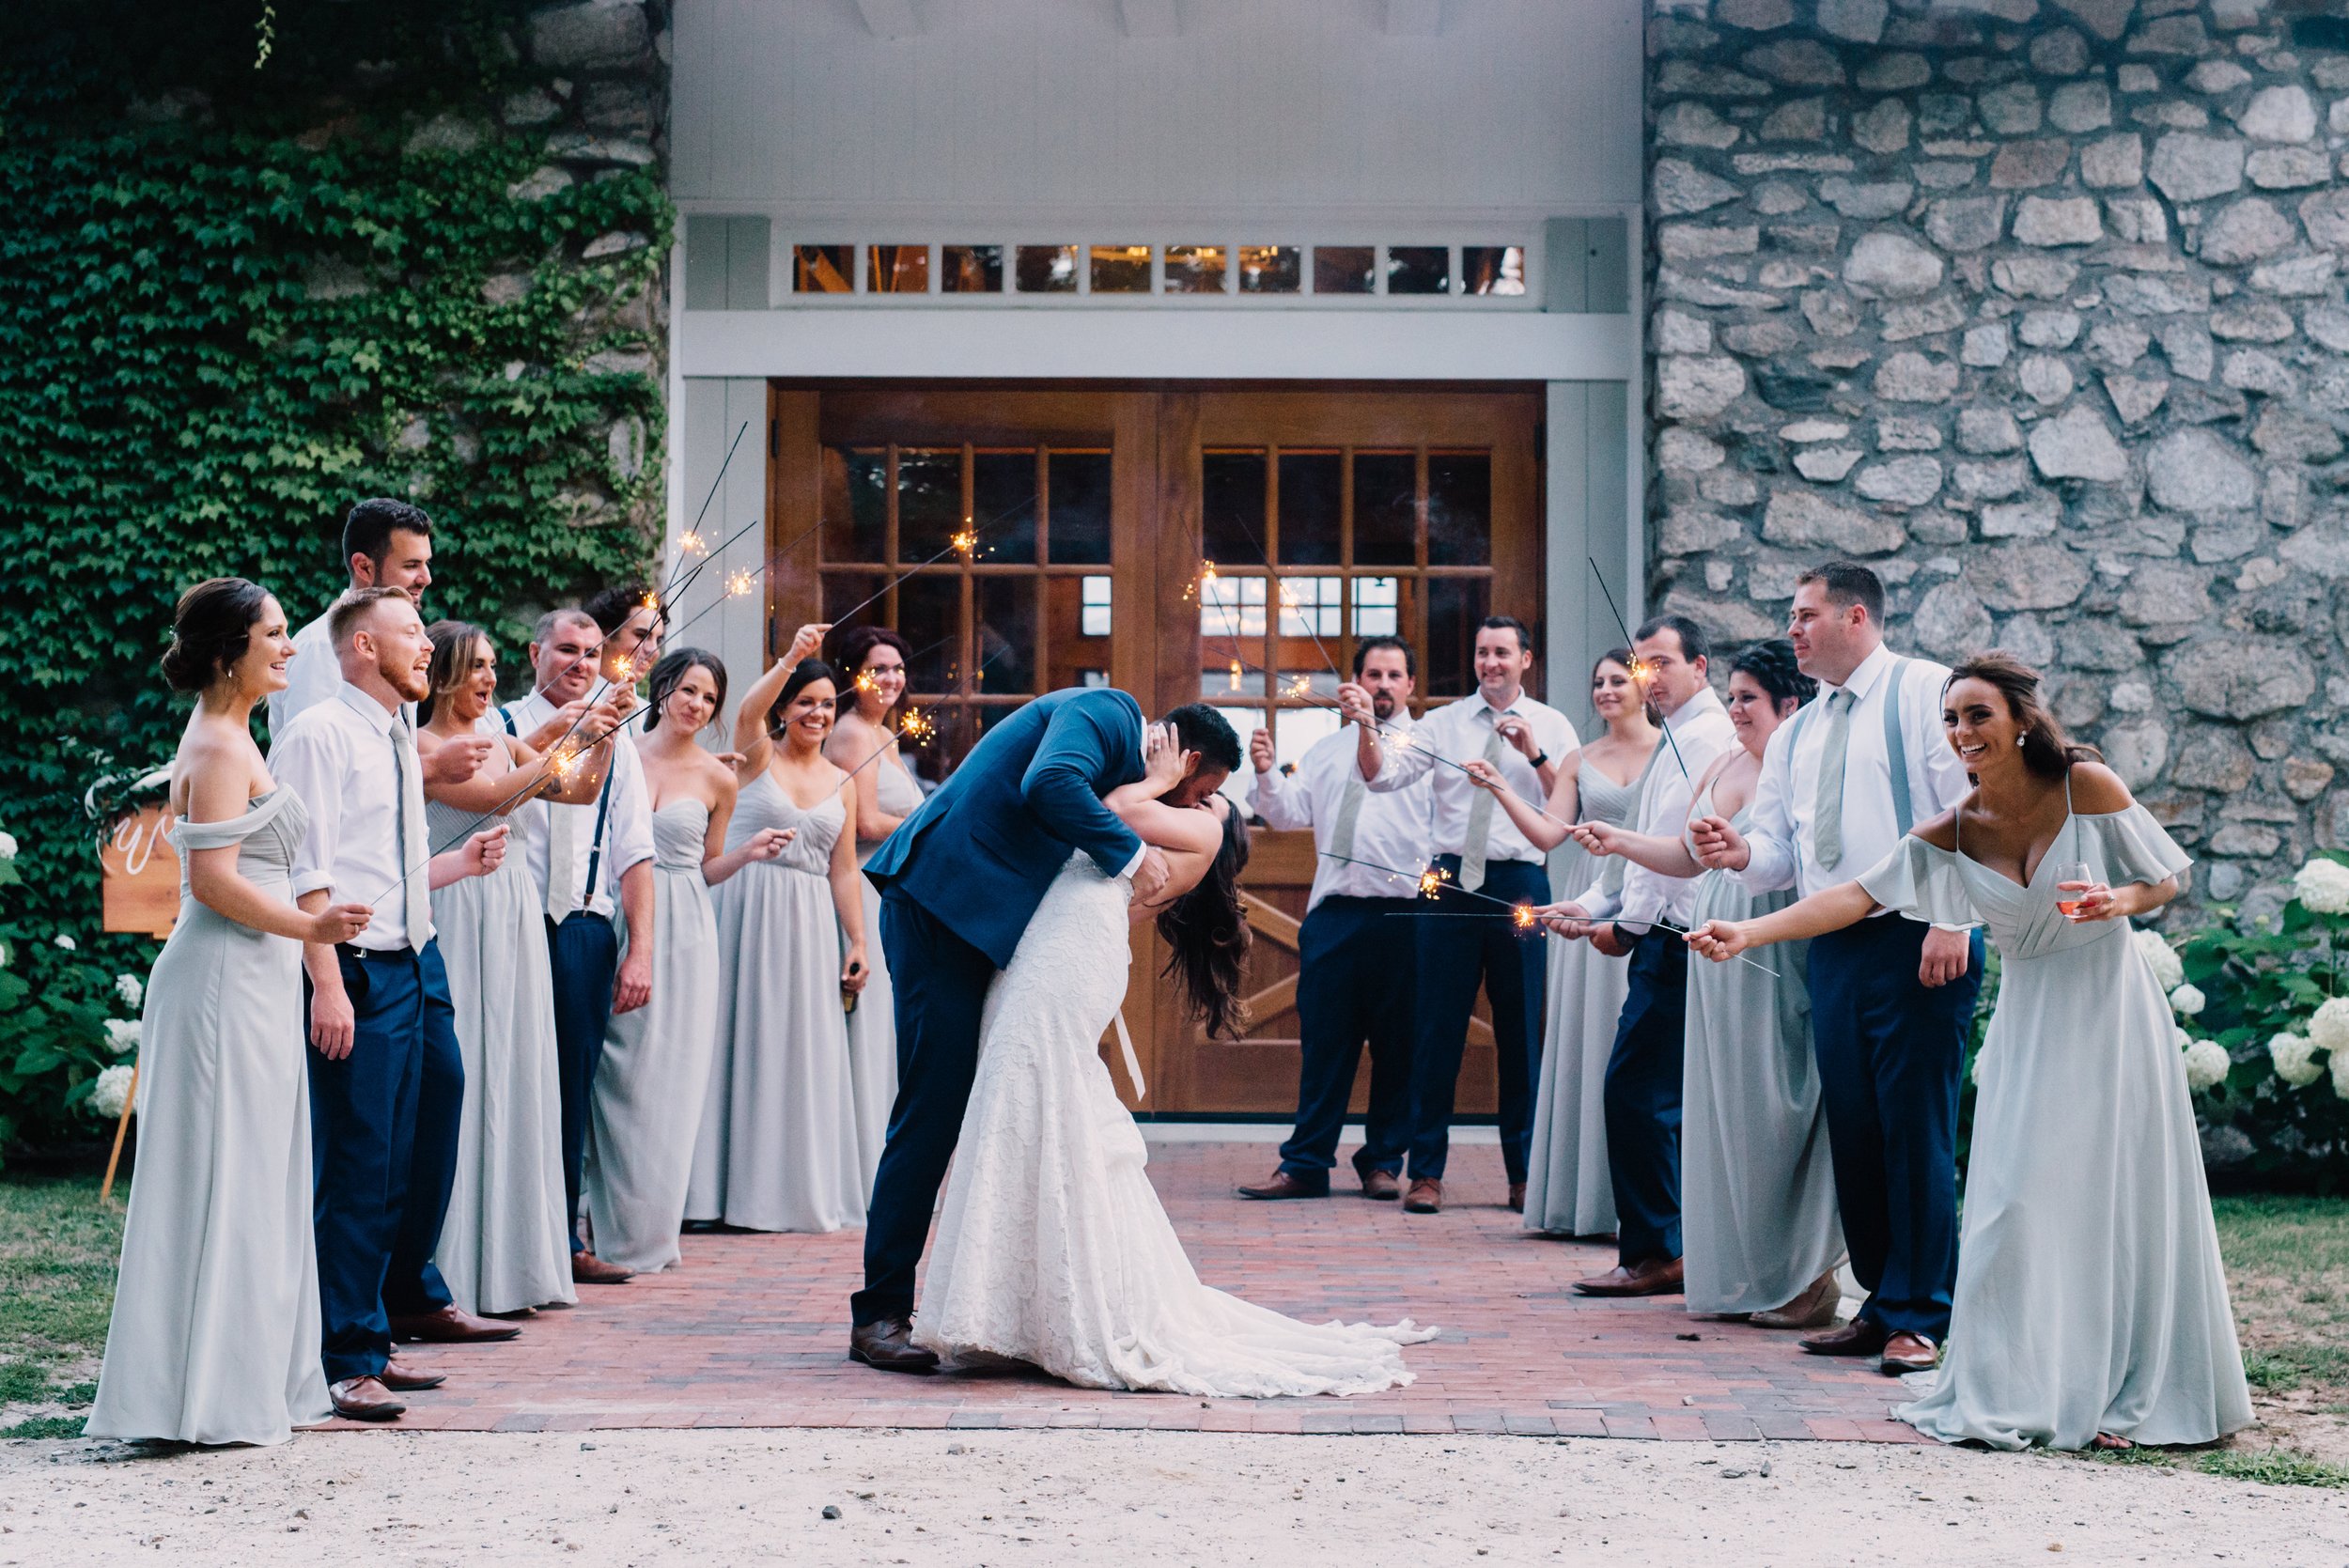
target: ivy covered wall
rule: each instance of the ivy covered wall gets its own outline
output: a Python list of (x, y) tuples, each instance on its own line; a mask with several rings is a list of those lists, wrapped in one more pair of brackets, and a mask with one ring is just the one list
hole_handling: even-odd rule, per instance
[(153, 944), (100, 935), (95, 830), (82, 799), (95, 779), (166, 760), (186, 713), (156, 673), (178, 591), (207, 575), (246, 574), (274, 589), (296, 625), (318, 613), (342, 583), (336, 543), (341, 515), (359, 496), (403, 494), (430, 510), (439, 533), (427, 613), (490, 623), (511, 672), (531, 619), (552, 602), (643, 566), (660, 536), (667, 258), (674, 220), (662, 182), (666, 7), (631, 1), (548, 7), (517, 0), (16, 0), (0, 13), (0, 627), (6, 627), (0, 828), (17, 840), (19, 883), (0, 895), (9, 1021), (0, 1025), (0, 1145), (92, 1130), (63, 1105), (113, 1053), (92, 1027), (118, 971), (144, 975)]

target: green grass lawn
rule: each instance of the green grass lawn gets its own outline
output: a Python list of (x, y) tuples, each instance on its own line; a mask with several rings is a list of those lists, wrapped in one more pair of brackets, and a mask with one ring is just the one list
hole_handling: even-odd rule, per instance
[[(2265, 1429), (2263, 1442), (2180, 1457), (2153, 1451), (2106, 1457), (2104, 1462), (2171, 1464), (2189, 1461), (2208, 1472), (2258, 1482), (2349, 1486), (2349, 1200), (2262, 1196), (2218, 1199), (2214, 1205), (2248, 1368)], [(93, 1398), (92, 1370), (103, 1348), (121, 1230), (121, 1211), (99, 1207), (95, 1177), (38, 1178), (0, 1177), (0, 1408), (43, 1405), (76, 1409)], [(80, 1432), (79, 1415), (47, 1413), (0, 1423), (0, 1437), (72, 1436)]]

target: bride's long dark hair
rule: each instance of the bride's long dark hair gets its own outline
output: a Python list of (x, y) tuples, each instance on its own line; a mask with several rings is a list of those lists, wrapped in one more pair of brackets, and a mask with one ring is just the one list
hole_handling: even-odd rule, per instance
[(1162, 974), (1174, 977), (1187, 1003), (1201, 1017), (1208, 1035), (1236, 1038), (1248, 1022), (1239, 1000), (1242, 967), (1251, 938), (1237, 890), (1237, 878), (1249, 859), (1250, 840), (1240, 811), (1228, 808), (1223, 815), (1221, 842), (1213, 862), (1201, 880), (1157, 916), (1157, 930), (1169, 944), (1170, 955)]

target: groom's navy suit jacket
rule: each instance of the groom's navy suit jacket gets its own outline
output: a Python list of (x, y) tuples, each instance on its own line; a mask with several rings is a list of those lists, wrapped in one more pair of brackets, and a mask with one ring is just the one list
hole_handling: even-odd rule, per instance
[(1120, 690), (1098, 688), (1056, 691), (1026, 705), (988, 731), (944, 784), (926, 800), (875, 852), (864, 869), (876, 884), (914, 901), (1002, 968), (1006, 967), (1034, 912), (1073, 849), (1084, 851), (1109, 877), (1123, 871), (1141, 849), (1141, 840), (1100, 801), (1103, 793), (1143, 777), (1142, 708), (1133, 697)]

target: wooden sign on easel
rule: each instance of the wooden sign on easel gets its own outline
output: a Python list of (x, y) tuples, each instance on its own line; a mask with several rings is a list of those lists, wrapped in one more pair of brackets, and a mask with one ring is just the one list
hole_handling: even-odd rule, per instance
[(166, 939), (176, 923), (179, 900), (179, 862), (167, 835), (177, 817), (167, 804), (158, 801), (121, 816), (100, 847), (102, 874), (101, 928), (108, 933), (133, 933)]

